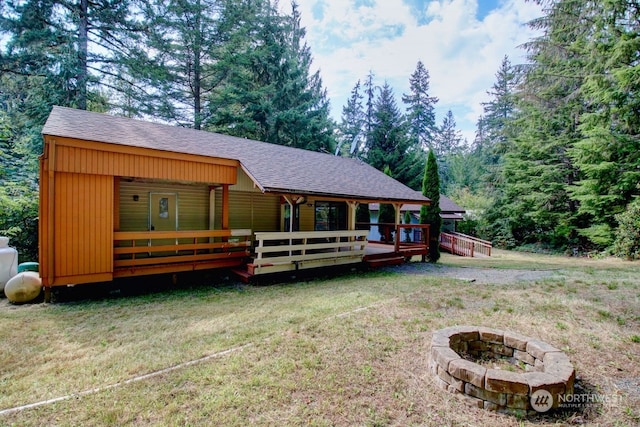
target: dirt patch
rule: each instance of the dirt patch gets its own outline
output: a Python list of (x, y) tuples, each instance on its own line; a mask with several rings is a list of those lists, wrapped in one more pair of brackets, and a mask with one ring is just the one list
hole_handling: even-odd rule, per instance
[(525, 281), (535, 281), (549, 278), (557, 274), (557, 271), (551, 270), (534, 270), (512, 269), (481, 268), (469, 267), (455, 267), (438, 264), (416, 262), (412, 262), (393, 267), (388, 267), (387, 270), (392, 271), (401, 272), (405, 274), (419, 274), (453, 278), (464, 281), (482, 284), (506, 284), (517, 283)]

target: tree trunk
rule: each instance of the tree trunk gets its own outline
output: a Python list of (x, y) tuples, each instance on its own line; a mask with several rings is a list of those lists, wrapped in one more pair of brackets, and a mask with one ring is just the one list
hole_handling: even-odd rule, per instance
[(88, 0), (80, 0), (79, 11), (78, 36), (78, 51), (77, 86), (77, 105), (79, 109), (86, 110), (87, 108), (87, 92), (88, 72), (87, 68), (88, 46)]

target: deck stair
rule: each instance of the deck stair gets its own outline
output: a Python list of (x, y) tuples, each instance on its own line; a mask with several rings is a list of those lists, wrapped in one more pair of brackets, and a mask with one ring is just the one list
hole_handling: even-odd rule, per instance
[(455, 255), (471, 257), (486, 256), (491, 256), (492, 243), (488, 241), (480, 239), (465, 234), (453, 232), (455, 233), (440, 232), (440, 249)]
[(374, 268), (393, 265), (399, 265), (405, 262), (405, 258), (403, 255), (393, 252), (387, 252), (385, 253), (379, 253), (369, 254), (365, 256), (363, 260), (369, 267)]

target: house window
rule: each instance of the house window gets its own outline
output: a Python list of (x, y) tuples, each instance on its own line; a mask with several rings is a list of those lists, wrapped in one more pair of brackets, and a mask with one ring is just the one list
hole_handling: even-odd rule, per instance
[(343, 202), (315, 202), (315, 231), (341, 230), (347, 230), (347, 205)]

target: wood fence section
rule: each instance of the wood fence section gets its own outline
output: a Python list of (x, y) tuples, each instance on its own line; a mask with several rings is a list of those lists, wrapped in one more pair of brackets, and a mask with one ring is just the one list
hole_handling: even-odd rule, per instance
[(180, 271), (187, 271), (225, 267), (231, 267), (243, 265), (250, 253), (252, 231), (243, 230), (213, 230), (167, 231), (114, 232), (114, 277), (120, 277), (150, 274), (172, 273)]
[(456, 255), (472, 257), (479, 256), (491, 256), (492, 243), (488, 241), (480, 239), (460, 233), (450, 233), (440, 232), (440, 246), (443, 250)]
[(255, 232), (255, 257), (252, 263), (248, 265), (249, 274), (254, 275), (288, 271), (361, 262), (365, 254), (367, 230), (354, 230), (350, 231), (322, 231), (300, 232)]

